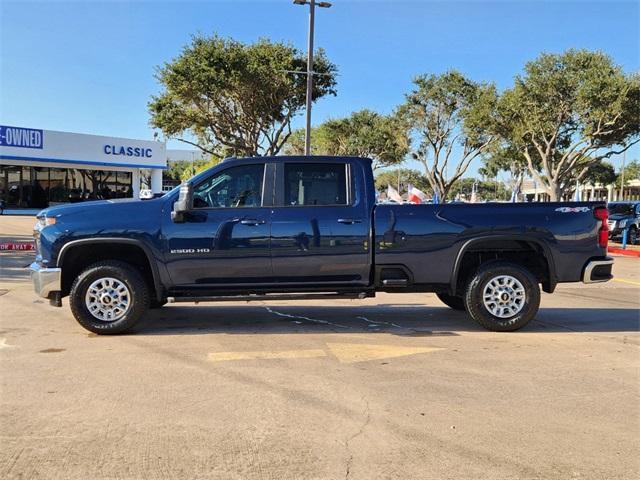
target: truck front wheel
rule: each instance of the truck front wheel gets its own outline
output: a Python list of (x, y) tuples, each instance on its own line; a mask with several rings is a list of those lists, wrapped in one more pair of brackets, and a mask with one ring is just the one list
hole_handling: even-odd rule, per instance
[(504, 262), (496, 262), (480, 267), (469, 283), (464, 297), (466, 308), (470, 316), (480, 324), (491, 331), (513, 331), (523, 327), (534, 317), (538, 311), (540, 302), (540, 290), (537, 279), (526, 269), (516, 264)]
[(86, 329), (97, 334), (105, 335), (122, 333), (131, 328), (136, 324), (149, 307), (150, 301), (149, 288), (140, 273), (134, 268), (124, 262), (116, 261), (102, 261), (89, 266), (75, 279), (70, 292), (70, 305), (72, 313), (78, 322)]

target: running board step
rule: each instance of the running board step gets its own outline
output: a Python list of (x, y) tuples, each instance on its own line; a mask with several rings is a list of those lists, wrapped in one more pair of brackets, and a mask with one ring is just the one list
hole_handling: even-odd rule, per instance
[(407, 279), (384, 279), (382, 282), (383, 286), (392, 287), (404, 287), (408, 285), (408, 283)]
[(181, 303), (192, 302), (196, 303), (205, 302), (232, 301), (264, 301), (303, 300), (326, 299), (362, 299), (375, 296), (375, 292), (368, 292), (363, 292), (337, 293), (334, 292), (324, 293), (275, 294), (260, 294), (238, 295), (214, 296), (194, 296), (172, 297), (167, 298), (168, 303)]

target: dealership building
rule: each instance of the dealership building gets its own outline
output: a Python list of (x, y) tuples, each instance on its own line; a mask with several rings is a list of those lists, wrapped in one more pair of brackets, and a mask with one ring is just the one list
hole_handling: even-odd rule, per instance
[(169, 157), (175, 160), (190, 160), (202, 158), (200, 153), (182, 150), (167, 150), (164, 142), (112, 137), (10, 126), (0, 126), (0, 198), (10, 208), (44, 208), (50, 205), (87, 200), (134, 197), (138, 199), (141, 187), (151, 189), (154, 194), (163, 191), (163, 170), (167, 169)]

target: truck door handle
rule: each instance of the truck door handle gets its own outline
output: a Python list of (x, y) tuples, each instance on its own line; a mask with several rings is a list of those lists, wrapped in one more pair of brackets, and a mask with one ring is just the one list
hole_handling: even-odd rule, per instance
[(346, 218), (340, 218), (336, 221), (338, 221), (338, 223), (347, 224), (353, 224), (362, 223), (362, 220), (360, 219)]
[(253, 226), (261, 225), (266, 223), (266, 221), (265, 220), (251, 219), (242, 219), (240, 222), (242, 225)]

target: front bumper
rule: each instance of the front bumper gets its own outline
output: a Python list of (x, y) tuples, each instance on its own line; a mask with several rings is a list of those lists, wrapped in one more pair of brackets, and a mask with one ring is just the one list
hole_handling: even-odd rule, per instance
[(605, 282), (614, 278), (611, 272), (613, 267), (614, 259), (610, 257), (607, 257), (602, 260), (593, 260), (588, 262), (584, 269), (582, 279), (582, 283), (594, 283)]
[(44, 268), (39, 263), (35, 262), (30, 265), (31, 277), (35, 292), (41, 297), (46, 298), (51, 298), (51, 293), (61, 291), (61, 268)]

